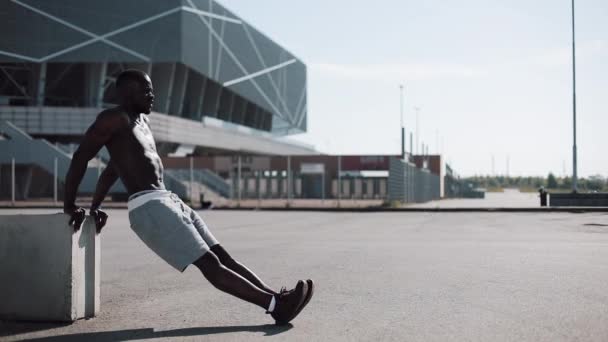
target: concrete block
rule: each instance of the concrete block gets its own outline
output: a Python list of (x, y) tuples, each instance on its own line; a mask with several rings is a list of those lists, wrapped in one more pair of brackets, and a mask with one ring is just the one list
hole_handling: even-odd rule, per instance
[(14, 320), (49, 321), (72, 321), (82, 318), (93, 317), (100, 311), (100, 240), (95, 231), (93, 218), (87, 217), (81, 230), (76, 232), (68, 225), (69, 217), (63, 213), (49, 215), (10, 215), (0, 216), (0, 318)]

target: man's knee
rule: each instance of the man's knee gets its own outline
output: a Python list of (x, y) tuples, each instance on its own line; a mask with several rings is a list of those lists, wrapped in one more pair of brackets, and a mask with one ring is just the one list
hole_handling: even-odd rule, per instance
[(231, 268), (231, 266), (236, 264), (236, 262), (229, 254), (220, 244), (217, 244), (211, 247), (211, 251), (218, 257), (220, 262), (224, 265), (229, 268)]
[(212, 251), (205, 252), (205, 254), (195, 261), (193, 263), (196, 267), (200, 269), (203, 274), (206, 278), (215, 278), (219, 273), (222, 266), (221, 262), (218, 258)]

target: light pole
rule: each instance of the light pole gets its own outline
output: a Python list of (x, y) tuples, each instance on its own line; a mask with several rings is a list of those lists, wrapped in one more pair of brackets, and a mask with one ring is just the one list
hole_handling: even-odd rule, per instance
[(572, 188), (573, 192), (577, 192), (577, 154), (576, 121), (576, 70), (575, 47), (575, 11), (574, 0), (571, 1), (572, 17), (572, 67), (573, 89), (573, 167), (572, 184)]
[(405, 86), (401, 85), (399, 86), (400, 90), (400, 116), (401, 138), (401, 150), (400, 154), (402, 159), (405, 159), (405, 135), (404, 120), (403, 116), (404, 96), (404, 87)]
[(437, 128), (436, 130), (436, 139), (435, 152), (438, 156), (440, 154), (439, 149), (439, 132)]
[(417, 156), (420, 152), (419, 141), (419, 114), (420, 108), (418, 107), (414, 107), (416, 115), (416, 131), (415, 136), (416, 134), (416, 152)]

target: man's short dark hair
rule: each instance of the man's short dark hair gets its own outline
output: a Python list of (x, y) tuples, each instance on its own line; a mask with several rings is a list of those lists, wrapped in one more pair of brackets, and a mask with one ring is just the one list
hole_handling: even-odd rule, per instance
[(128, 69), (121, 72), (118, 76), (116, 80), (116, 89), (120, 89), (132, 82), (136, 82), (142, 84), (145, 82), (147, 74), (141, 70), (135, 69)]

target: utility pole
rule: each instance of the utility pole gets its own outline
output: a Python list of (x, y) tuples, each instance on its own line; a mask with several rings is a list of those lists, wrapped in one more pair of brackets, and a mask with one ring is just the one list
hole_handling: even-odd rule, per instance
[(405, 131), (403, 114), (404, 98), (404, 86), (400, 85), (400, 116), (401, 138), (401, 150), (400, 154), (402, 159), (405, 159)]
[(436, 131), (436, 141), (435, 150), (435, 154), (439, 155), (439, 132), (437, 128)]
[(419, 135), (419, 114), (420, 108), (418, 107), (414, 107), (416, 115), (416, 134), (415, 132), (416, 138), (416, 153), (417, 155), (420, 154)]
[(410, 132), (410, 155), (413, 156), (414, 154), (414, 149), (413, 138), (413, 134), (414, 133)]
[(575, 46), (575, 9), (574, 0), (571, 1), (572, 7), (572, 67), (573, 89), (573, 163), (572, 186), (572, 191), (577, 193), (577, 141), (576, 118), (576, 69)]

